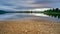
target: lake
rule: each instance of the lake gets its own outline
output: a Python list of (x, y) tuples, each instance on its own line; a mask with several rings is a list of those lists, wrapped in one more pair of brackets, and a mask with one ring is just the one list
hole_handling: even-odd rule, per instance
[(0, 17), (0, 21), (3, 20), (16, 20), (20, 19), (18, 20), (23, 19), (30, 19), (37, 18), (40, 19), (38, 18), (43, 19), (47, 19), (51, 21), (53, 21), (60, 22), (60, 18), (56, 17), (54, 17), (41, 13), (8, 13), (4, 14), (1, 14)]

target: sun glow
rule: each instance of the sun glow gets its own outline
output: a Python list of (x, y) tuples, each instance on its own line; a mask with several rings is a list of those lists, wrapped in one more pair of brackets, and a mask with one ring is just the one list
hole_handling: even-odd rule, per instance
[(30, 11), (42, 11), (47, 10), (52, 8), (42, 8), (40, 9), (33, 9)]

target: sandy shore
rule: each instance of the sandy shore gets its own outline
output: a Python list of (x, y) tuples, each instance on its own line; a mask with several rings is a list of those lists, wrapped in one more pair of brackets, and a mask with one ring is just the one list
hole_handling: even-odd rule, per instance
[(0, 34), (60, 34), (60, 23), (56, 23), (48, 20), (34, 19), (30, 19), (26, 20), (20, 20), (8, 21), (0, 21)]

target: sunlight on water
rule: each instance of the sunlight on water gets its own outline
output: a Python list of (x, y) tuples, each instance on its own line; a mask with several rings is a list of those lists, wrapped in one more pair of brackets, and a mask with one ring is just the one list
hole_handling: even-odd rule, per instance
[(37, 16), (49, 17), (50, 16), (45, 15), (42, 13), (32, 13), (32, 15)]
[(23, 19), (30, 19), (39, 18), (44, 19), (48, 19), (52, 21), (60, 21), (60, 19), (51, 17), (42, 13), (6, 13), (8, 14), (4, 14), (0, 15), (0, 20), (14, 20), (18, 19), (16, 20)]

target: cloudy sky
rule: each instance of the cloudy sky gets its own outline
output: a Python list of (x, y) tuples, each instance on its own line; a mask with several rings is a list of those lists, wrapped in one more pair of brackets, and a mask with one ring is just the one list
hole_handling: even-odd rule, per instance
[(45, 8), (60, 8), (60, 0), (0, 0), (0, 10), (23, 10), (32, 9)]

